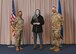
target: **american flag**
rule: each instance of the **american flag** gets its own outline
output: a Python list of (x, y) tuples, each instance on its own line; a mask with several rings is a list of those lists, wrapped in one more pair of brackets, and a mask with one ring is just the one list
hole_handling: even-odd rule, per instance
[(15, 20), (16, 15), (15, 11), (14, 0), (12, 0), (12, 12), (10, 20), (10, 24), (12, 33), (12, 36), (15, 36), (15, 32), (13, 27), (13, 23)]
[[(58, 0), (58, 13), (62, 14), (62, 11), (61, 4), (60, 0)], [(61, 35), (63, 38), (63, 31), (64, 33), (63, 29), (63, 25), (61, 28)]]

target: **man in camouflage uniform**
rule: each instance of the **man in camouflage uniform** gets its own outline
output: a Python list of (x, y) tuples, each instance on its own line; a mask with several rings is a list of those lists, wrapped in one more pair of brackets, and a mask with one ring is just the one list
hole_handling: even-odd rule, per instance
[(53, 13), (51, 17), (51, 25), (52, 25), (51, 29), (52, 33), (50, 34), (52, 34), (53, 42), (54, 47), (50, 48), (52, 50), (56, 52), (60, 51), (61, 39), (62, 41), (61, 34), (61, 27), (63, 24), (63, 18), (58, 12), (57, 14), (56, 7), (53, 7), (52, 10)]
[(15, 39), (16, 44), (15, 42), (16, 47), (16, 51), (18, 51), (22, 50), (21, 45), (21, 41), (23, 30), (24, 24), (24, 20), (22, 18), (22, 11), (20, 11), (19, 10), (18, 15), (15, 19), (14, 24), (13, 22), (13, 26), (15, 30), (16, 35), (15, 33), (16, 41)]

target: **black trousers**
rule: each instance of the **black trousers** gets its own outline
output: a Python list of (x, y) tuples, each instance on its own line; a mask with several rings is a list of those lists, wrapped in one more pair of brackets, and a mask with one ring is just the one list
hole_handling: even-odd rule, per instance
[(34, 40), (34, 44), (37, 44), (37, 34), (39, 36), (40, 44), (43, 44), (42, 32), (38, 33), (33, 32)]

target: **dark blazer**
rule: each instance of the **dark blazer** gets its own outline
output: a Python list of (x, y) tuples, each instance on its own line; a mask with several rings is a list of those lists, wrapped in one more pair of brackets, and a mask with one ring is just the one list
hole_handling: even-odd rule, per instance
[[(31, 23), (33, 26), (32, 30), (33, 32), (38, 33), (43, 32), (43, 30), (42, 26), (44, 23), (44, 21), (43, 16), (39, 15), (37, 18), (37, 20), (32, 18)], [(32, 24), (37, 22), (41, 23), (39, 24), (41, 25), (34, 25)]]

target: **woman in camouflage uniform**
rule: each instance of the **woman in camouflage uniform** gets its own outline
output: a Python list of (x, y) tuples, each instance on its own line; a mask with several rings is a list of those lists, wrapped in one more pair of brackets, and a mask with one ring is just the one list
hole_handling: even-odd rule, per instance
[(15, 19), (14, 24), (13, 22), (13, 26), (15, 30), (16, 35), (15, 33), (16, 38), (15, 42), (17, 43), (15, 43), (16, 47), (16, 51), (22, 50), (21, 45), (21, 40), (23, 31), (24, 23), (24, 19), (22, 17), (22, 11), (20, 11), (19, 10), (18, 15)]

